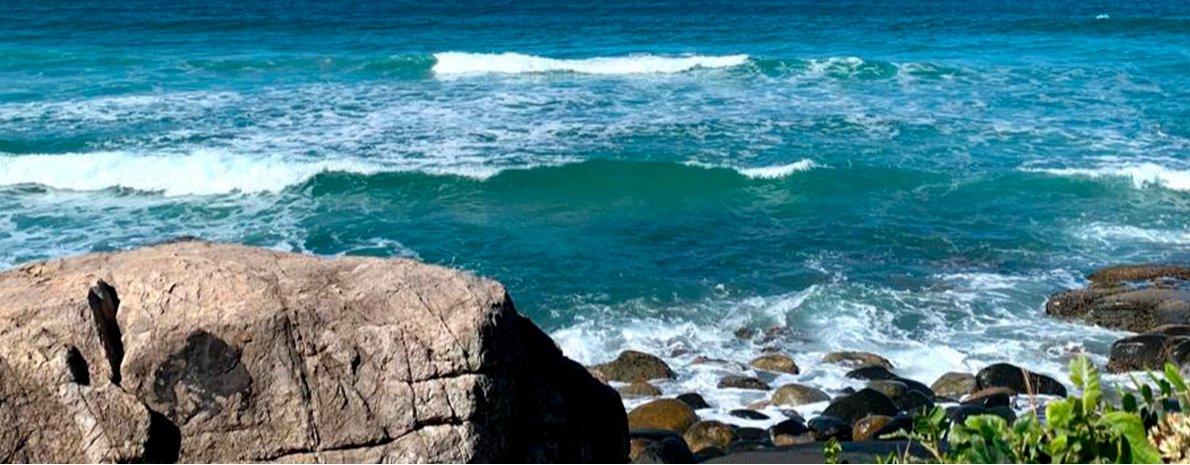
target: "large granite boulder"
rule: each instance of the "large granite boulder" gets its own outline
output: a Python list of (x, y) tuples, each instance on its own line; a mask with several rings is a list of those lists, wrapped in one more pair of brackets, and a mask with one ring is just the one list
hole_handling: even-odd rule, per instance
[(1167, 362), (1180, 366), (1190, 363), (1190, 337), (1184, 336), (1172, 336), (1162, 333), (1149, 333), (1124, 338), (1112, 344), (1106, 371), (1113, 373), (1150, 370), (1161, 371)]
[(331, 260), (239, 246), (184, 242), (118, 253), (96, 254), (24, 266), (0, 275), (0, 422), (0, 460), (7, 462), (247, 462), (321, 462), (627, 461), (627, 421), (618, 395), (564, 355), (532, 322), (517, 314), (505, 290), (495, 282), (414, 261), (350, 257)]

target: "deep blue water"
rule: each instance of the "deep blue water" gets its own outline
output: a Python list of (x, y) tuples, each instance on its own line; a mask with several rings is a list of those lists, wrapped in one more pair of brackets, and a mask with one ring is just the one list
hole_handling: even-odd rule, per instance
[[(584, 362), (599, 362), (628, 347), (663, 353), (685, 346), (698, 354), (745, 359), (767, 343), (794, 354), (807, 369), (797, 380), (836, 387), (846, 382), (814, 360), (827, 349), (879, 351), (927, 382), (947, 369), (972, 370), (1004, 358), (1057, 375), (1072, 352), (1103, 356), (1115, 333), (1048, 320), (1040, 312), (1048, 293), (1080, 285), (1084, 271), (1123, 261), (1187, 261), (1190, 251), (1190, 2), (914, 1), (454, 2), (444, 5), (394, 1), (8, 1), (0, 3), (0, 262), (5, 266), (71, 254), (133, 247), (184, 235), (313, 253), (409, 256), (494, 277), (509, 287), (521, 310), (550, 331), (568, 353)], [(788, 328), (776, 341), (750, 344), (732, 335), (741, 326)], [(716, 373), (690, 368), (667, 390), (712, 384)], [(720, 398), (725, 408), (749, 398)]]

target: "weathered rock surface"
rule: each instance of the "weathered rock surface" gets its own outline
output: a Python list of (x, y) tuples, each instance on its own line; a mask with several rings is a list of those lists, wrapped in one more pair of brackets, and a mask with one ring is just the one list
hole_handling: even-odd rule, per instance
[(717, 387), (721, 389), (730, 388), (752, 390), (759, 390), (766, 391), (771, 389), (769, 385), (757, 378), (737, 375), (727, 375), (720, 380)]
[(823, 412), (823, 416), (840, 418), (850, 424), (854, 424), (858, 420), (871, 415), (895, 416), (899, 411), (890, 399), (882, 393), (873, 389), (865, 388), (853, 394), (834, 399)]
[(829, 439), (834, 438), (840, 441), (850, 441), (852, 432), (851, 423), (848, 421), (837, 417), (825, 416), (819, 416), (810, 420), (807, 424), (813, 438), (819, 441), (825, 441)]
[(695, 463), (696, 459), (683, 439), (681, 435), (668, 430), (633, 430), (630, 434), (630, 452), (629, 456), (631, 463), (646, 464), (682, 464)]
[[(1004, 387), (1010, 389), (1017, 394), (1028, 394), (1030, 386), (1033, 393), (1065, 397), (1067, 393), (1066, 388), (1058, 381), (1050, 377), (1026, 371), (1019, 367), (1005, 363), (998, 363), (986, 367), (977, 374), (977, 390), (982, 390), (994, 387)], [(1028, 377), (1028, 383), (1026, 383), (1026, 373)]]
[(711, 407), (701, 395), (697, 393), (687, 393), (676, 396), (676, 399), (685, 403), (695, 410), (697, 410)]
[(639, 406), (628, 413), (628, 424), (631, 429), (655, 429), (672, 431), (681, 434), (698, 420), (698, 416), (690, 406), (678, 399), (658, 399)]
[(973, 392), (976, 386), (976, 377), (968, 373), (949, 372), (944, 374), (930, 386), (936, 395), (954, 399), (958, 399)]
[(659, 396), (663, 393), (660, 389), (646, 382), (636, 382), (616, 389), (623, 397), (652, 397)]
[(873, 415), (862, 418), (855, 422), (852, 428), (852, 441), (864, 441), (872, 439), (876, 439), (876, 433), (888, 424), (892, 422), (893, 418), (889, 416), (877, 415)]
[(1107, 366), (1108, 371), (1114, 373), (1133, 371), (1155, 370), (1160, 371), (1167, 362), (1180, 366), (1190, 361), (1190, 337), (1184, 336), (1172, 336), (1162, 333), (1150, 333), (1125, 338), (1117, 341), (1112, 345)]
[(752, 360), (749, 364), (754, 368), (778, 373), (799, 374), (799, 368), (791, 358), (785, 355), (773, 353), (775, 354), (764, 354)]
[(1078, 320), (1091, 324), (1139, 333), (1154, 332), (1154, 328), (1165, 325), (1190, 325), (1190, 268), (1168, 265), (1127, 265), (1100, 270), (1090, 275), (1091, 285), (1088, 289), (1072, 290), (1058, 293), (1051, 297), (1046, 305), (1046, 312), (1052, 316)]
[(351, 257), (331, 260), (237, 246), (184, 242), (113, 254), (96, 254), (25, 266), (0, 275), (0, 422), (0, 462), (248, 462), (579, 461), (624, 462), (629, 452), (626, 419), (617, 393), (564, 356), (547, 336), (515, 310), (503, 288), (494, 282), (413, 261)]
[(824, 363), (836, 364), (851, 368), (859, 368), (871, 366), (877, 366), (889, 370), (894, 368), (891, 362), (885, 358), (875, 354), (865, 352), (849, 351), (827, 353), (823, 358)]
[(725, 451), (737, 438), (734, 427), (721, 422), (712, 420), (710, 421), (701, 421), (693, 425), (684, 433), (683, 437), (692, 452), (698, 453), (713, 446)]
[(774, 393), (771, 400), (772, 404), (782, 406), (791, 406), (795, 407), (807, 404), (826, 401), (830, 400), (830, 396), (823, 391), (812, 387), (794, 383), (789, 383), (778, 388)]
[(637, 351), (628, 350), (623, 352), (613, 361), (591, 367), (592, 371), (603, 375), (607, 380), (624, 382), (628, 383), (641, 382), (657, 379), (667, 379), (674, 378), (675, 374), (669, 366), (657, 356)]

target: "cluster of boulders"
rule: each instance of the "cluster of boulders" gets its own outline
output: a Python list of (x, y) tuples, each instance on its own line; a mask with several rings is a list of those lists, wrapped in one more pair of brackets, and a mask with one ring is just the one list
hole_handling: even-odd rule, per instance
[(1099, 270), (1087, 276), (1090, 284), (1087, 288), (1062, 292), (1052, 296), (1046, 305), (1046, 312), (1051, 316), (1079, 321), (1112, 329), (1138, 333), (1115, 342), (1111, 348), (1107, 370), (1114, 373), (1148, 370), (1160, 370), (1167, 361), (1181, 367), (1190, 362), (1190, 268), (1172, 265), (1126, 265)]
[[(1022, 394), (1066, 396), (1066, 388), (1054, 379), (1005, 363), (991, 365), (977, 373), (947, 373), (930, 385), (897, 375), (891, 361), (874, 354), (859, 352), (838, 352), (825, 355), (822, 362), (841, 365), (849, 369), (846, 376), (864, 384), (859, 390), (847, 388), (833, 396), (822, 390), (798, 383), (788, 383), (774, 388), (759, 377), (731, 374), (722, 377), (717, 387), (721, 389), (742, 389), (771, 392), (768, 399), (753, 403), (746, 408), (728, 410), (728, 416), (741, 419), (738, 423), (701, 417), (699, 412), (714, 408), (701, 394), (688, 392), (666, 397), (652, 382), (675, 378), (674, 371), (660, 357), (637, 351), (624, 351), (616, 360), (588, 368), (598, 379), (620, 385), (619, 390), (624, 397), (653, 397), (627, 413), (631, 442), (630, 457), (638, 463), (686, 463), (709, 460), (726, 455), (794, 446), (833, 438), (842, 441), (877, 441), (895, 437), (897, 432), (913, 429), (913, 416), (938, 404), (944, 404), (951, 419), (959, 422), (971, 415), (994, 414), (1013, 421), (1016, 415), (1010, 404), (1013, 397)], [(799, 374), (800, 369), (790, 356), (769, 352), (746, 364), (722, 360), (700, 359), (696, 361), (738, 368), (749, 367), (757, 373)], [(795, 408), (818, 403), (826, 404), (821, 414), (809, 419), (803, 417)], [(748, 420), (769, 420), (774, 423), (766, 429), (748, 426)], [(773, 411), (780, 412), (781, 418), (769, 418)]]

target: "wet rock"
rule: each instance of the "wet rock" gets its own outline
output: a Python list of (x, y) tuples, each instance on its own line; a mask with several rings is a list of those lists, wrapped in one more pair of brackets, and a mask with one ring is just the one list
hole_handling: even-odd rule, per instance
[(709, 365), (722, 367), (728, 369), (744, 371), (748, 368), (742, 363), (721, 359), (708, 357), (699, 355), (695, 357), (690, 364), (699, 365)]
[(912, 432), (914, 427), (914, 423), (913, 416), (906, 414), (899, 414), (891, 419), (891, 421), (887, 423), (875, 432), (873, 438), (878, 439), (882, 439), (899, 431)]
[(929, 387), (939, 396), (957, 399), (961, 398), (973, 392), (976, 386), (976, 377), (970, 373), (948, 372), (943, 375)]
[(830, 400), (830, 396), (821, 390), (809, 386), (793, 383), (783, 385), (775, 391), (772, 397), (772, 404), (780, 406), (790, 406), (795, 407), (808, 404), (827, 401)]
[(683, 439), (677, 436), (656, 440), (633, 438), (631, 444), (631, 463), (642, 464), (689, 464), (696, 463), (694, 456)]
[(771, 401), (765, 400), (753, 402), (747, 405), (747, 409), (759, 411), (772, 406)]
[(772, 442), (775, 447), (786, 447), (814, 442), (814, 440), (811, 434), (808, 433), (796, 436), (783, 434), (772, 437)]
[(1016, 394), (1012, 389), (1004, 387), (994, 387), (981, 390), (971, 394), (968, 398), (962, 401), (962, 405), (974, 405), (986, 408), (991, 408), (1003, 406), (1009, 406), (1011, 402), (1011, 397)]
[(726, 389), (730, 388), (741, 389), (766, 391), (771, 389), (768, 384), (754, 377), (750, 377), (737, 375), (729, 375), (722, 378), (716, 386), (720, 389)]
[(823, 358), (824, 363), (836, 364), (851, 368), (859, 368), (871, 366), (881, 367), (887, 370), (892, 370), (894, 367), (892, 363), (885, 358), (875, 354), (865, 352), (849, 351), (827, 353)]
[(800, 418), (798, 419), (791, 418), (777, 423), (768, 428), (770, 437), (774, 439), (774, 443), (776, 443), (775, 437), (783, 435), (792, 436), (796, 437), (807, 434), (811, 431)]
[(1114, 288), (1127, 283), (1160, 281), (1164, 279), (1170, 279), (1186, 281), (1190, 279), (1190, 268), (1175, 265), (1153, 264), (1141, 264), (1137, 265), (1126, 265), (1111, 267), (1093, 272), (1088, 277), (1093, 288)]
[(613, 361), (591, 367), (592, 370), (602, 374), (607, 380), (630, 383), (637, 382), (644, 382), (656, 379), (671, 379), (675, 377), (674, 373), (666, 363), (658, 357), (642, 352), (630, 350), (623, 352)]
[(824, 411), (822, 416), (829, 416), (839, 418), (851, 424), (860, 419), (872, 415), (895, 416), (899, 410), (893, 402), (881, 392), (866, 388), (853, 394), (834, 399)]
[(867, 380), (894, 380), (899, 377), (886, 368), (879, 366), (872, 365), (858, 368), (851, 370), (845, 374), (846, 377), (854, 379)]
[(1182, 336), (1171, 336), (1161, 333), (1149, 333), (1125, 338), (1117, 341), (1112, 345), (1107, 366), (1107, 372), (1118, 373), (1131, 371), (1162, 370), (1166, 362), (1180, 366), (1190, 361), (1190, 337)]
[(685, 393), (676, 397), (676, 399), (685, 403), (695, 410), (698, 410), (711, 407), (700, 394), (694, 393)]
[(616, 389), (624, 397), (653, 397), (662, 395), (662, 391), (658, 388), (646, 382), (636, 382)]
[(742, 441), (757, 442), (762, 443), (768, 440), (768, 432), (762, 429), (754, 427), (737, 427), (736, 430), (737, 437)]
[(878, 415), (873, 415), (857, 420), (852, 427), (852, 441), (863, 441), (875, 439), (876, 432), (894, 420), (891, 416)]
[(744, 327), (740, 327), (735, 332), (735, 336), (740, 339), (752, 339), (758, 333), (754, 328)]
[(704, 463), (717, 458), (726, 456), (727, 454), (724, 449), (716, 447), (711, 447), (704, 449), (698, 453), (694, 454), (695, 459), (695, 463)]
[(1089, 324), (1144, 334), (1154, 328), (1165, 325), (1181, 325), (1190, 322), (1190, 292), (1185, 289), (1151, 288), (1132, 290), (1125, 288), (1093, 289), (1067, 291), (1053, 295), (1046, 305), (1046, 313), (1056, 317), (1079, 320)]
[(894, 400), (894, 403), (901, 412), (920, 413), (934, 406), (933, 400), (920, 392), (911, 390), (903, 396)]
[(810, 420), (807, 424), (813, 438), (818, 441), (825, 441), (829, 439), (834, 438), (840, 441), (850, 441), (852, 432), (851, 423), (841, 418), (824, 416), (820, 416)]
[(691, 451), (698, 453), (708, 448), (715, 447), (721, 449), (726, 449), (738, 438), (734, 428), (722, 422), (710, 420), (711, 421), (700, 421), (691, 426), (683, 435), (684, 440), (688, 444)]
[(994, 415), (999, 416), (1009, 422), (1010, 424), (1015, 421), (1015, 414), (1010, 407), (1006, 407), (986, 408), (979, 405), (969, 404), (949, 407), (946, 411), (948, 418), (952, 424), (960, 424), (965, 422), (968, 417), (980, 415)]
[(866, 387), (880, 392), (884, 394), (895, 403), (898, 399), (903, 398), (909, 391), (908, 386), (900, 381), (890, 380), (874, 380), (867, 383)]
[(1030, 384), (1035, 394), (1052, 395), (1063, 397), (1067, 395), (1066, 388), (1058, 381), (1050, 377), (1026, 371), (1019, 367), (1005, 363), (998, 363), (986, 367), (977, 374), (977, 391), (993, 387), (1006, 387), (1018, 394), (1027, 394), (1026, 381), (1026, 373)]
[(770, 418), (769, 416), (757, 411), (746, 409), (736, 409), (729, 411), (729, 415), (739, 418), (750, 420), (767, 420)]
[(776, 353), (772, 353), (759, 356), (751, 361), (750, 364), (755, 369), (788, 374), (799, 374), (799, 368), (791, 358), (785, 355)]
[(674, 399), (658, 399), (639, 406), (628, 413), (628, 424), (631, 429), (656, 429), (667, 430), (682, 434), (699, 419), (692, 408), (684, 402)]
[(1151, 329), (1150, 333), (1155, 333), (1164, 334), (1170, 336), (1190, 336), (1190, 325), (1182, 324), (1170, 324), (1166, 325), (1161, 325)]

